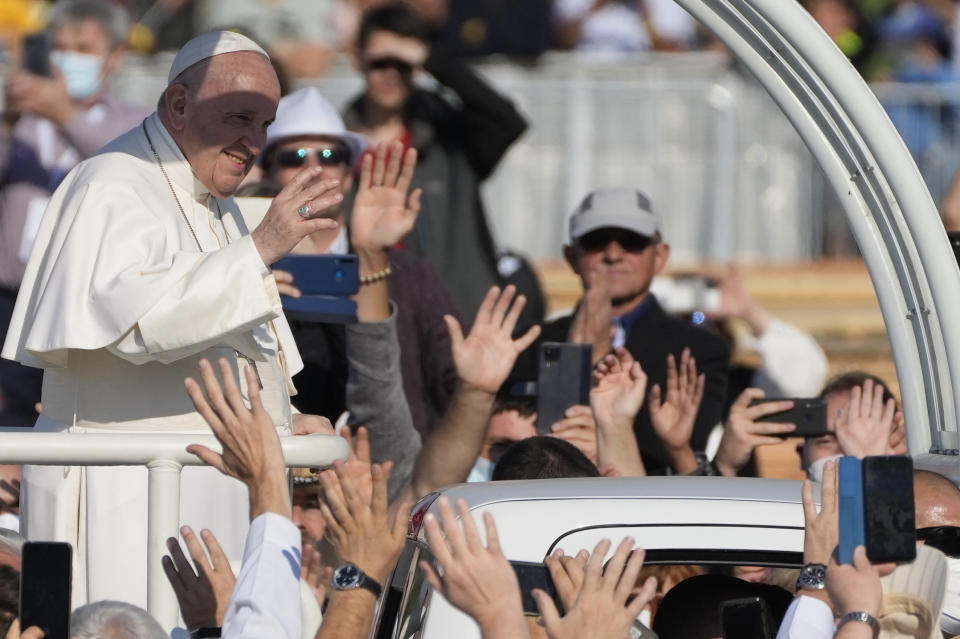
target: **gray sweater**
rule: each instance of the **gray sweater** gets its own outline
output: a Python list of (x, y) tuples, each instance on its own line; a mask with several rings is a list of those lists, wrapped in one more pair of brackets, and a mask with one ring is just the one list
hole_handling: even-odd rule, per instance
[(346, 325), (346, 352), (349, 365), (345, 404), (350, 412), (349, 424), (354, 428), (363, 425), (369, 430), (372, 462), (379, 463), (390, 460), (394, 462), (388, 488), (391, 501), (411, 478), (416, 458), (421, 448), (421, 438), (416, 429), (404, 394), (400, 364), (400, 351), (396, 327), (396, 307), (392, 306), (391, 318), (382, 322), (362, 322)]

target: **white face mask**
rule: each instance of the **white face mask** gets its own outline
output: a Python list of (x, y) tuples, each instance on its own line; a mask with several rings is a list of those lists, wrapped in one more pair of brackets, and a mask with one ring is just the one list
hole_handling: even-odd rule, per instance
[(940, 628), (949, 636), (960, 635), (960, 559), (947, 557), (948, 567), (948, 577), (942, 612), (940, 619)]
[(844, 455), (837, 454), (837, 455), (827, 457), (817, 460), (810, 464), (807, 470), (808, 478), (815, 482), (822, 483), (823, 479), (823, 473), (825, 464), (830, 461), (836, 461)]
[(478, 457), (473, 467), (470, 472), (466, 481), (470, 483), (479, 482), (486, 482), (491, 481), (494, 468), (494, 463), (491, 461), (482, 457)]
[(53, 51), (50, 55), (51, 62), (59, 71), (64, 79), (69, 97), (75, 100), (83, 100), (92, 96), (100, 89), (103, 72), (104, 59), (98, 55), (78, 53), (70, 51)]

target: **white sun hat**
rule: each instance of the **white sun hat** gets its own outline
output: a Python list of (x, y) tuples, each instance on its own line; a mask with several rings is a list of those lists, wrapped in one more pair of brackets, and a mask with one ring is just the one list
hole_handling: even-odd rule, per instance
[(361, 134), (348, 131), (337, 109), (314, 87), (307, 87), (290, 94), (280, 99), (275, 120), (268, 128), (265, 152), (275, 144), (285, 139), (319, 136), (341, 139), (351, 150), (351, 162), (354, 164), (368, 146), (367, 137)]

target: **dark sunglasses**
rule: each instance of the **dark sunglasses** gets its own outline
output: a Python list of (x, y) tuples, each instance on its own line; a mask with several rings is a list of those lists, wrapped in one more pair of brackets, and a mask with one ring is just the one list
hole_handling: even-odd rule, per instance
[(657, 241), (653, 238), (641, 235), (623, 229), (613, 228), (602, 228), (590, 232), (579, 238), (578, 243), (580, 247), (589, 252), (596, 252), (604, 250), (611, 242), (616, 242), (628, 253), (641, 253)]
[(383, 70), (392, 69), (397, 71), (402, 75), (411, 75), (413, 71), (413, 65), (401, 59), (392, 57), (384, 57), (370, 60), (365, 63), (366, 70)]
[(275, 155), (276, 164), (285, 168), (293, 168), (303, 166), (312, 153), (318, 164), (322, 166), (333, 166), (350, 162), (350, 150), (344, 146), (337, 146), (332, 148), (303, 148), (278, 151)]
[(926, 545), (936, 548), (951, 557), (960, 558), (960, 527), (954, 526), (937, 526), (933, 527), (918, 528), (916, 531), (916, 537), (918, 541), (924, 541)]

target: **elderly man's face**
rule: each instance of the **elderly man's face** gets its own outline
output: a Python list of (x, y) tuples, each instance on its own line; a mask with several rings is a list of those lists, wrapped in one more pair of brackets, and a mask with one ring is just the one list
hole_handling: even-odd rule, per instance
[(237, 189), (265, 144), (267, 127), (274, 119), (280, 95), (280, 89), (276, 74), (267, 59), (255, 52), (237, 52), (213, 57), (199, 76), (188, 79), (189, 87), (174, 84), (168, 91), (169, 117), (175, 130), (174, 136), (188, 160), (197, 179), (215, 195), (221, 197), (229, 196)]
[(581, 277), (586, 288), (588, 274), (594, 272), (607, 279), (612, 299), (617, 303), (626, 302), (648, 292), (654, 276), (664, 268), (669, 256), (669, 246), (663, 242), (641, 236), (623, 229), (599, 229), (581, 237), (576, 247), (566, 247), (566, 256), (572, 267)]

